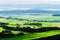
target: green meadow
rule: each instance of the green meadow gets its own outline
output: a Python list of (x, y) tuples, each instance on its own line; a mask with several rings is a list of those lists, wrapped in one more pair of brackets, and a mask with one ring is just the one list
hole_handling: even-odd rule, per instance
[[(35, 16), (27, 16), (26, 18), (25, 16), (17, 16), (17, 18), (16, 17), (12, 17), (12, 18), (0, 18), (0, 33), (2, 33), (3, 32), (3, 34), (13, 34), (14, 35), (13, 37), (5, 38), (2, 37), (2, 38), (0, 38), (0, 40), (32, 40), (32, 39), (44, 38), (44, 37), (54, 36), (54, 35), (57, 35), (60, 34), (60, 30), (49, 30), (49, 31), (44, 31), (44, 32), (34, 32), (34, 33), (31, 31), (31, 33), (26, 31), (22, 31), (22, 30), (20, 30), (20, 29), (23, 29), (23, 28), (30, 28), (30, 29), (33, 29), (36, 30), (40, 28), (47, 28), (48, 27), (48, 28), (54, 28), (54, 27), (60, 28), (60, 17), (58, 16), (55, 17), (54, 15), (53, 17), (47, 16), (44, 17), (44, 16), (37, 16), (35, 17)], [(23, 33), (24, 35), (22, 35), (20, 36), (20, 33)], [(1, 23), (7, 23), (6, 25), (2, 24)], [(19, 30), (15, 30), (16, 28), (19, 29)], [(18, 19), (19, 17), (22, 17), (20, 19)], [(8, 27), (8, 29), (6, 27)], [(10, 30), (9, 28), (11, 28)], [(5, 32), (3, 32), (4, 30)], [(43, 21), (46, 20), (46, 21)], [(6, 31), (9, 31), (9, 32)], [(5, 26), (7, 26), (5, 27)], [(19, 28), (21, 28), (19, 29)], [(11, 32), (9, 33), (9, 32)], [(0, 36), (1, 37), (1, 35)], [(27, 29), (26, 29), (27, 30)], [(18, 35), (19, 34), (19, 35)], [(18, 35), (18, 36), (17, 35)]]

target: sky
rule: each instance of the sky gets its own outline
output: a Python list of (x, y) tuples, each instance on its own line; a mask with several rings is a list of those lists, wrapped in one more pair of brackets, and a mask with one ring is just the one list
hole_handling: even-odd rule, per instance
[(0, 4), (60, 4), (60, 0), (0, 0)]
[(36, 9), (41, 8), (58, 8), (59, 10), (60, 6), (60, 0), (0, 0), (0, 9), (10, 9), (8, 8), (12, 9), (16, 8), (14, 9), (19, 8), (17, 9), (21, 8), (25, 8), (23, 9), (27, 8), (29, 9), (30, 8), (38, 8)]

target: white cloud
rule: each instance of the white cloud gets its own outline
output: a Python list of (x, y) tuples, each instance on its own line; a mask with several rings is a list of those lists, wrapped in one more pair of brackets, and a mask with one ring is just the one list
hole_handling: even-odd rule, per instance
[(31, 10), (31, 8), (8, 8), (8, 10)]
[(22, 7), (22, 8), (10, 7), (0, 7), (0, 11), (7, 10), (31, 10), (33, 8), (27, 8), (23, 7), (25, 8)]
[(55, 11), (60, 11), (60, 9), (58, 9), (46, 8), (47, 9), (42, 9), (44, 10)]

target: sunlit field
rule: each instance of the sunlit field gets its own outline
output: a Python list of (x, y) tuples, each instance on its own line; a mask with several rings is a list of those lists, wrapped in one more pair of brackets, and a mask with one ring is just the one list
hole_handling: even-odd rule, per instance
[(8, 40), (32, 40), (40, 38), (49, 37), (50, 36), (59, 35), (60, 33), (60, 20), (59, 16), (32, 16), (30, 15), (26, 16), (28, 15), (23, 16), (25, 15), (20, 16), (22, 15), (18, 16), (4, 17), (0, 18), (0, 33), (1, 37), (0, 35), (0, 40), (5, 40), (3, 39)]

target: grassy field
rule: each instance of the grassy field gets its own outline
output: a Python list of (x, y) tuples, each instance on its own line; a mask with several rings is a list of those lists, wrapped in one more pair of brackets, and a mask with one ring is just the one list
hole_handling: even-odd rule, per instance
[[(20, 29), (19, 30), (15, 30), (16, 28), (20, 28), (23, 29), (23, 28), (28, 28), (29, 27), (30, 29), (33, 29), (36, 30), (40, 28), (45, 28), (46, 27), (47, 28), (47, 27), (50, 27), (53, 28), (54, 27), (60, 28), (60, 22), (50, 22), (50, 21), (47, 21), (47, 22), (42, 22), (38, 20), (58, 20), (59, 21), (60, 19), (59, 17), (53, 17), (53, 18), (52, 17), (47, 18), (47, 17), (42, 17), (42, 18), (39, 18), (37, 17), (36, 18), (34, 17), (34, 18), (32, 18), (30, 17), (28, 18), (28, 16), (25, 19), (18, 19), (17, 21), (16, 18), (15, 19), (0, 18), (0, 33), (2, 33), (3, 32), (3, 34), (10, 34), (9, 32), (11, 32), (11, 34), (13, 34), (14, 35), (14, 37), (10, 37), (10, 38), (0, 38), (0, 40), (32, 40), (32, 39), (44, 38), (44, 37), (54, 36), (54, 35), (57, 35), (60, 34), (60, 30), (49, 30), (49, 31), (44, 31), (44, 32), (35, 32), (35, 33), (30, 33), (31, 32), (19, 31)], [(24, 35), (21, 36), (17, 36), (18, 34), (23, 33)], [(6, 25), (4, 25), (4, 23), (8, 23)], [(9, 32), (3, 32), (3, 31), (9, 31)], [(8, 27), (8, 29), (5, 26), (7, 26)], [(3, 23), (2, 25), (1, 23)], [(10, 30), (9, 28), (11, 28)], [(0, 35), (0, 37), (2, 36)], [(22, 17), (23, 18), (23, 17)], [(4, 26), (3, 25), (4, 25)], [(9, 30), (8, 29), (9, 29)], [(31, 31), (32, 32), (32, 31)]]
[(55, 31), (50, 31), (39, 33), (29, 34), (22, 36), (15, 37), (7, 38), (0, 38), (0, 40), (30, 40), (40, 38), (44, 37), (53, 36), (59, 34), (60, 34), (60, 30), (53, 30)]

